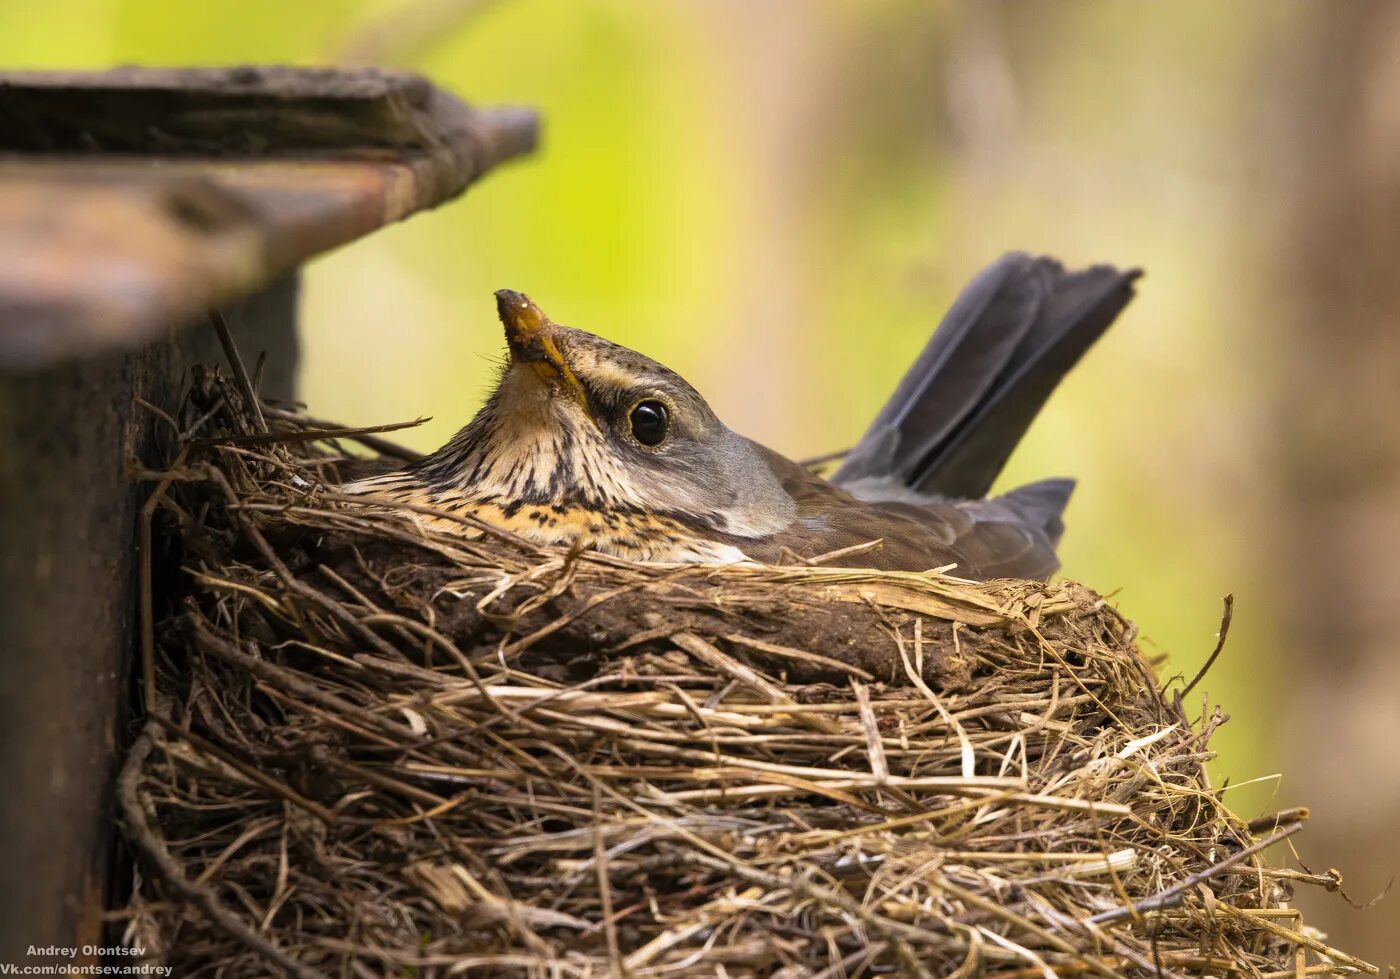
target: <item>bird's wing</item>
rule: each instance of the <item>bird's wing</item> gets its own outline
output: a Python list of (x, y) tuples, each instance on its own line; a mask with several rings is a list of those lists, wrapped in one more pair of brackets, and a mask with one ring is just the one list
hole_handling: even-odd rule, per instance
[(978, 579), (997, 577), (1047, 578), (1059, 566), (1054, 554), (1059, 525), (1045, 516), (1048, 509), (1058, 513), (1072, 483), (1052, 480), (995, 499), (957, 502), (914, 497), (903, 500), (864, 501), (766, 448), (766, 461), (797, 504), (798, 519), (785, 530), (765, 538), (743, 543), (744, 553), (756, 560), (780, 563), (793, 557), (810, 558), (882, 539), (880, 550), (864, 551), (827, 562), (837, 566), (917, 571), (955, 564), (954, 575)]
[(833, 478), (838, 485), (882, 483), (944, 498), (978, 498), (986, 494), (1017, 443), (1059, 382), (1130, 301), (1138, 271), (1123, 271), (1102, 265), (1071, 272), (1053, 259), (1012, 252), (983, 271), (964, 289), (897, 388)]

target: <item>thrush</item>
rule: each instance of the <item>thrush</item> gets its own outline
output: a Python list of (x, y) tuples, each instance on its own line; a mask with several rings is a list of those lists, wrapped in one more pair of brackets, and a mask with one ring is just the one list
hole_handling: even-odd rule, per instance
[(646, 562), (782, 562), (828, 557), (827, 563), (911, 571), (945, 568), (964, 578), (1047, 578), (1058, 566), (1056, 551), (1073, 480), (1049, 478), (985, 499), (1008, 457), (1055, 387), (1130, 300), (1138, 273), (1101, 265), (1071, 272), (1053, 259), (1012, 252), (987, 268), (966, 287), (860, 440), (829, 479), (726, 427), (702, 396), (678, 374), (643, 355), (589, 333), (555, 324), (525, 295), (505, 289), (495, 294), (510, 353), (497, 386), (479, 413), (445, 445), (401, 470), (350, 483), (345, 489), (378, 500), (406, 502), (446, 515), (434, 520), (440, 528), (474, 537), (482, 522), (541, 544), (585, 548)]

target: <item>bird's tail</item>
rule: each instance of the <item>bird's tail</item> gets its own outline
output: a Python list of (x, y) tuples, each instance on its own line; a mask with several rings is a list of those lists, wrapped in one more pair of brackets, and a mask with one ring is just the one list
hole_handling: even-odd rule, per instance
[(883, 484), (921, 495), (966, 499), (984, 497), (1031, 422), (1059, 382), (1132, 299), (1139, 270), (1124, 271), (1101, 265), (1070, 273), (1053, 259), (1011, 252), (983, 271), (965, 288), (895, 392), (832, 479), (839, 484)]

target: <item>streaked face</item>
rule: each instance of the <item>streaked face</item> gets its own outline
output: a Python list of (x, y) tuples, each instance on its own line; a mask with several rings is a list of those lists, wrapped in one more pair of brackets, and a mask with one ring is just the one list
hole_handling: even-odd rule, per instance
[(585, 332), (554, 325), (523, 295), (503, 291), (497, 296), (511, 354), (498, 387), (476, 418), (446, 446), (419, 465), (419, 472), (431, 481), (526, 504), (565, 504), (593, 511), (622, 510), (672, 518), (737, 537), (760, 537), (783, 529), (796, 517), (796, 508), (752, 443), (725, 427), (702, 397), (683, 378), (649, 358)]

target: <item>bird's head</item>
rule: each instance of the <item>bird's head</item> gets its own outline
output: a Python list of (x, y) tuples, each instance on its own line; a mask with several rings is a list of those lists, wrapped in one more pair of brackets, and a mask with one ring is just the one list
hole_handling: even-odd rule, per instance
[(678, 518), (728, 535), (759, 537), (786, 527), (796, 516), (795, 504), (771, 471), (759, 446), (729, 430), (695, 389), (679, 375), (647, 357), (589, 333), (555, 324), (524, 294), (503, 289), (495, 295), (510, 354), (498, 386), (479, 413), (452, 441), (417, 465), (420, 475), (433, 484), (528, 504), (557, 504), (597, 511), (626, 510)]

